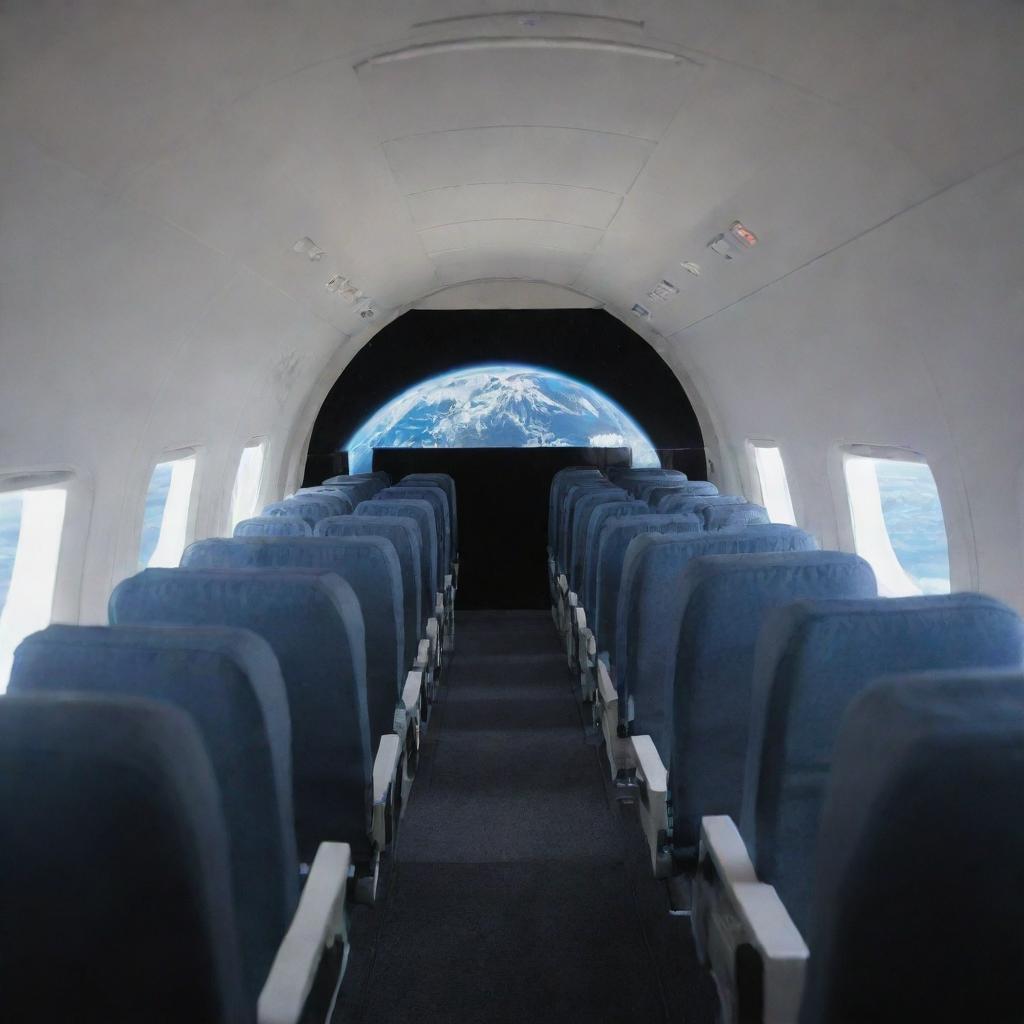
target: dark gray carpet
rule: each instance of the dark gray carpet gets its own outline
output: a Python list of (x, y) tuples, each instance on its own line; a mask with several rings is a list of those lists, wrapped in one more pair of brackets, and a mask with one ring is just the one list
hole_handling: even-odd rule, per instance
[(716, 1019), (713, 986), (695, 964), (687, 920), (669, 916), (664, 887), (651, 878), (634, 812), (615, 803), (599, 748), (587, 745), (550, 615), (543, 612), (473, 612), (459, 615), (456, 655), (430, 727), (420, 771), (401, 827), (397, 855), (386, 871), (387, 895), (375, 909), (359, 909), (353, 916), (353, 953), (335, 1020), (336, 1024), (463, 1022), (467, 1024), (632, 1021), (710, 1024)]

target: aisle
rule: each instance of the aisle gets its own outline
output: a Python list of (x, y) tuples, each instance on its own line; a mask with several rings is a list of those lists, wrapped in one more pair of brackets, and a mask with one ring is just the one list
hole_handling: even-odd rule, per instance
[(599, 749), (586, 744), (549, 614), (542, 612), (476, 612), (459, 614), (456, 657), (432, 721), (428, 746), (401, 830), (397, 862), (384, 906), (356, 915), (352, 939), (357, 944), (336, 1022), (406, 1022), (495, 1022), (710, 1021), (708, 982), (696, 978), (686, 921), (668, 916), (662, 888), (644, 873), (643, 854), (631, 813), (620, 810), (602, 776)]

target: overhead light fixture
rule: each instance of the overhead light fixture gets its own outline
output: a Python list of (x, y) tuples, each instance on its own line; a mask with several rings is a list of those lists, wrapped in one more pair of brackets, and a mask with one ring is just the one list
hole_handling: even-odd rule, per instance
[(638, 317), (644, 319), (651, 319), (651, 311), (639, 303), (635, 303), (631, 308), (631, 312)]
[(758, 236), (738, 220), (733, 222), (730, 228), (730, 234), (742, 247), (747, 249), (752, 248), (758, 243)]
[(359, 314), (361, 318), (366, 319), (370, 319), (374, 318), (376, 314), (376, 310), (371, 306), (367, 306), (367, 307), (361, 310)]
[(338, 291), (347, 281), (347, 279), (340, 275), (335, 275), (328, 280), (325, 286), (328, 291), (334, 293)]
[(680, 266), (690, 274), (698, 277), (701, 275), (702, 269), (699, 263), (691, 261), (681, 262)]
[(353, 305), (363, 297), (363, 293), (357, 288), (349, 282), (340, 291), (341, 298), (348, 304)]
[(679, 293), (678, 287), (668, 280), (663, 279), (662, 281), (646, 294), (648, 297), (660, 301), (667, 301)]
[(293, 251), (302, 254), (306, 254), (311, 261), (319, 262), (327, 253), (308, 237), (303, 237), (296, 242), (293, 246)]

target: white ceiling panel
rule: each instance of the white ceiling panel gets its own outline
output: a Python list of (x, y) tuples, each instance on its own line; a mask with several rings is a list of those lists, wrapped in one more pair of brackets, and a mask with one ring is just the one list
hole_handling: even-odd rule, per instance
[(427, 132), (495, 125), (536, 125), (569, 126), (657, 140), (669, 124), (687, 81), (699, 75), (702, 68), (692, 63), (600, 51), (554, 48), (436, 53), (380, 65), (364, 65), (357, 71), (384, 139), (394, 139)]
[(546, 127), (510, 127), (470, 129), (414, 136), (385, 143), (385, 151), (400, 189), (409, 194), (447, 186), (475, 183), (526, 182), (573, 185), (620, 194), (627, 192), (654, 148), (654, 144), (640, 139), (591, 131)]
[(590, 253), (602, 238), (601, 230), (553, 221), (537, 220), (482, 220), (441, 226), (420, 232), (427, 254), (473, 247), (489, 247), (506, 246), (513, 249), (525, 246), (537, 246), (542, 248)]
[(408, 197), (409, 208), (415, 224), (420, 230), (446, 224), (489, 219), (546, 219), (601, 229), (608, 227), (620, 204), (620, 197), (610, 192), (587, 188), (527, 183), (482, 184), (447, 187), (414, 194)]

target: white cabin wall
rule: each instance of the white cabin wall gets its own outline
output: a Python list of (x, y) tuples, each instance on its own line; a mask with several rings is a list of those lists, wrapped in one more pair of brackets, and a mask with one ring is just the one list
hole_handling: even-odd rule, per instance
[(284, 437), (310, 384), (343, 336), (278, 290), (200, 240), (93, 185), (83, 174), (48, 156), (23, 136), (13, 135), (1, 169), (5, 211), (0, 228), (0, 353), (0, 429), (4, 470), (70, 467), (77, 475), (69, 503), (54, 609), (60, 621), (103, 622), (110, 588), (135, 569), (144, 498), (151, 468), (169, 450), (195, 446), (199, 450), (193, 509), (195, 535), (222, 532), (240, 449), (252, 435), (270, 438), (264, 481), (273, 481), (288, 454)]
[(944, 508), (955, 589), (977, 587), (1024, 609), (1024, 564), (1017, 470), (1024, 445), (1021, 386), (1024, 381), (1024, 291), (1020, 287), (1019, 241), (1024, 228), (1024, 157), (1018, 156), (951, 188), (682, 333), (674, 339), (711, 387), (708, 398), (719, 411), (728, 445), (738, 459), (746, 437), (770, 437), (780, 442), (800, 521), (824, 543), (850, 546), (846, 500), (836, 450), (839, 444), (856, 442), (901, 445), (924, 453), (932, 468)]

